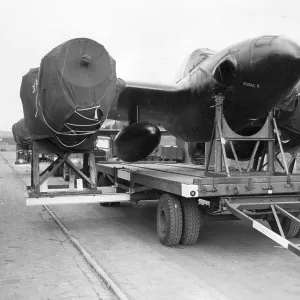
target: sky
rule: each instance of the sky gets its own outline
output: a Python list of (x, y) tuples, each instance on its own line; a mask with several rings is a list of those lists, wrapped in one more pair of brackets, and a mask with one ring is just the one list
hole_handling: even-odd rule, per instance
[(194, 50), (198, 48), (210, 48), (214, 50), (220, 50), (230, 45), (249, 38), (266, 34), (285, 35), (300, 43), (300, 19), (299, 15), (300, 1), (296, 0), (160, 0), (53, 0), (49, 1), (41, 0), (0, 0), (0, 25), (1, 39), (0, 56), (1, 64), (0, 79), (1, 89), (0, 130), (11, 130), (11, 126), (24, 116), (19, 94), (22, 76), (31, 68), (39, 66), (41, 58), (58, 45), (72, 38), (81, 37), (91, 38), (104, 45), (107, 50), (116, 61), (117, 76), (124, 79), (151, 82), (170, 83), (179, 67), (187, 56)]

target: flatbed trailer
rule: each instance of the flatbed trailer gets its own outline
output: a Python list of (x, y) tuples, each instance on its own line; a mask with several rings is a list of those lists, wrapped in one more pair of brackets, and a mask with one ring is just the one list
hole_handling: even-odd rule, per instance
[[(168, 230), (176, 235), (176, 232), (183, 232), (184, 227), (189, 228), (185, 239), (184, 244), (191, 244), (195, 243), (202, 228), (204, 220), (217, 221), (243, 219), (251, 222), (253, 227), (284, 247), (300, 255), (300, 248), (286, 239), (294, 237), (299, 234), (300, 222), (295, 216), (300, 215), (300, 174), (286, 176), (279, 174), (268, 176), (250, 173), (233, 177), (226, 177), (207, 175), (204, 166), (198, 166), (182, 164), (162, 164), (158, 163), (146, 164), (107, 163), (96, 165), (99, 174), (106, 179), (100, 178), (101, 184), (116, 187), (119, 192), (128, 193), (132, 202), (157, 199), (159, 202), (167, 197), (169, 203), (163, 208), (164, 214), (158, 207), (157, 218), (158, 234)], [(159, 237), (165, 245), (175, 245), (181, 242), (182, 235), (171, 236), (170, 241), (163, 235)], [(268, 221), (275, 232), (271, 230), (255, 219), (260, 219)], [(172, 215), (176, 215), (176, 206), (181, 208), (181, 217), (172, 219)], [(281, 229), (275, 227), (276, 217), (278, 218)], [(174, 211), (168, 216), (167, 208)], [(287, 218), (291, 218), (293, 222), (288, 222)], [(181, 227), (181, 230), (176, 230), (176, 226)], [(181, 224), (175, 225), (176, 221)]]
[[(33, 168), (33, 184), (28, 188), (27, 205), (48, 205), (90, 203), (99, 203), (104, 206), (113, 206), (118, 205), (122, 202), (136, 202), (142, 200), (158, 199), (157, 216), (157, 230), (160, 241), (165, 245), (172, 246), (180, 243), (184, 245), (196, 243), (203, 228), (204, 219), (219, 220), (242, 219), (248, 221), (252, 227), (273, 240), (285, 248), (300, 256), (300, 247), (289, 240), (300, 234), (300, 174), (290, 174), (284, 154), (275, 118), (274, 111), (270, 112), (265, 124), (260, 131), (252, 136), (243, 137), (231, 131), (223, 115), (223, 96), (216, 96), (216, 114), (215, 125), (206, 156), (206, 166), (164, 163), (132, 163), (104, 162), (96, 164), (92, 153), (87, 153), (83, 169), (90, 168), (90, 178), (85, 177), (87, 173), (76, 170), (67, 157), (71, 154), (58, 153), (59, 161), (53, 163), (52, 173), (65, 161), (84, 180), (88, 182), (88, 188), (75, 189), (73, 184), (63, 188), (48, 187), (47, 191), (40, 191), (41, 184), (46, 181), (45, 171), (41, 172), (42, 178), (37, 174), (38, 168)], [(242, 170), (232, 142), (238, 140), (257, 141), (247, 168)], [(283, 172), (275, 172), (275, 145), (276, 137), (283, 159)], [(231, 170), (226, 156), (225, 145), (226, 140), (230, 143), (237, 165), (237, 170)], [(256, 152), (261, 142), (265, 144), (264, 150), (259, 163), (254, 164)], [(214, 155), (214, 164), (210, 164), (213, 144), (215, 148)], [(265, 226), (256, 219), (266, 220), (272, 228)], [(33, 159), (38, 152), (33, 146)]]

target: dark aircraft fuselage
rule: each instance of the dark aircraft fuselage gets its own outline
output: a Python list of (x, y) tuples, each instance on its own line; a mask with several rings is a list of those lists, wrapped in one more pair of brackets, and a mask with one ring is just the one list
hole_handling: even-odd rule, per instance
[(265, 118), (268, 112), (286, 98), (292, 91), (300, 77), (300, 47), (295, 43), (285, 37), (275, 36), (264, 36), (242, 42), (215, 53), (207, 49), (195, 51), (183, 66), (174, 86), (164, 88), (168, 93), (162, 93), (160, 87), (148, 85), (136, 87), (126, 82), (124, 92), (120, 92), (117, 119), (131, 119), (135, 112), (135, 107), (139, 106), (140, 119), (164, 126), (169, 132), (178, 138), (190, 142), (207, 142), (211, 137), (215, 113), (215, 103), (214, 96), (220, 93), (224, 95), (224, 113), (229, 124), (233, 130), (238, 131), (248, 127), (258, 118)]

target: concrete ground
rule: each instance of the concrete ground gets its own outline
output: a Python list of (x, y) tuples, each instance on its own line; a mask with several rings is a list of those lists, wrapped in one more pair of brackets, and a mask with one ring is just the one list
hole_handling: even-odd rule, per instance
[[(60, 230), (40, 207), (26, 208), (24, 200), (24, 187), (0, 155), (0, 300), (18, 299), (23, 300), (43, 299), (47, 300), (70, 299), (114, 299), (82, 259)], [(29, 167), (22, 168), (23, 174), (29, 174)], [(11, 153), (5, 152), (6, 156), (13, 162)]]
[[(170, 248), (160, 244), (156, 232), (156, 203), (143, 201), (138, 205), (123, 204), (119, 207), (102, 207), (98, 205), (81, 205), (55, 206), (51, 208), (73, 235), (77, 238), (131, 299), (170, 299), (174, 300), (191, 299), (207, 299), (259, 300), (273, 299), (298, 300), (300, 293), (300, 258), (288, 251), (276, 246), (273, 242), (255, 231), (242, 221), (218, 222), (207, 224), (196, 245)], [(45, 283), (49, 282), (59, 287), (61, 282), (71, 275), (75, 282), (83, 273), (84, 265), (72, 265), (77, 256), (72, 248), (40, 208), (25, 207), (21, 192), (23, 188), (1, 160), (0, 163), (1, 202), (5, 203), (5, 213), (0, 209), (1, 219), (0, 232), (0, 264), (5, 266), (0, 268), (0, 294), (4, 290), (8, 296), (2, 299), (15, 299), (8, 297), (17, 291), (20, 299), (32, 299), (23, 295), (22, 292), (33, 293), (39, 284), (46, 290)], [(29, 180), (29, 167), (15, 166), (16, 170), (21, 173), (24, 179)], [(13, 163), (14, 155), (7, 152), (2, 154)], [(36, 274), (34, 280), (25, 280), (25, 274)], [(14, 213), (14, 206), (18, 206), (19, 214)], [(67, 288), (65, 297), (74, 290)], [(300, 243), (300, 239), (294, 239), (294, 243)], [(94, 290), (98, 285), (92, 281)], [(61, 274), (53, 279), (53, 274)], [(70, 263), (73, 269), (68, 271)], [(89, 287), (91, 284), (80, 285)], [(56, 259), (59, 263), (53, 264)], [(28, 260), (31, 264), (27, 265)]]

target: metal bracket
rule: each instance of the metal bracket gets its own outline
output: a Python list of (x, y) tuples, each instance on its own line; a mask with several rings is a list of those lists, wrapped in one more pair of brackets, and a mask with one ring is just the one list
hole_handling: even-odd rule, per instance
[(211, 190), (207, 190), (203, 184), (202, 183), (201, 179), (193, 179), (193, 184), (199, 185), (198, 186), (198, 191), (199, 195), (201, 193), (213, 192), (217, 192), (218, 190), (215, 185), (215, 179), (213, 176), (212, 180), (213, 182), (212, 184), (213, 186)]
[(283, 186), (286, 188), (290, 188), (294, 189), (294, 185), (291, 178), (291, 177), (290, 173), (287, 177), (287, 183)]
[(213, 187), (211, 191), (212, 192), (217, 192), (218, 190), (215, 185), (215, 178), (213, 177), (212, 181), (213, 179)]
[(271, 177), (268, 177), (268, 187), (264, 188), (261, 189), (264, 190), (270, 191), (271, 194), (273, 190), (273, 186), (271, 184)]
[(193, 179), (193, 184), (199, 185), (198, 186), (198, 194), (202, 193), (206, 193), (207, 191), (206, 189), (203, 185), (201, 179)]

